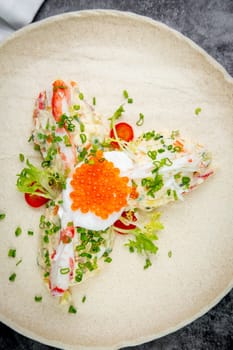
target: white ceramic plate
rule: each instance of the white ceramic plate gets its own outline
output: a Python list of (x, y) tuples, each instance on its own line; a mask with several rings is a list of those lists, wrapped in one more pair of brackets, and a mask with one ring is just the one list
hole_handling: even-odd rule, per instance
[[(223, 68), (192, 42), (164, 25), (146, 18), (126, 13), (103, 11), (91, 11), (63, 15), (43, 21), (18, 32), (0, 47), (0, 103), (1, 107), (0, 152), (1, 179), (0, 184), (0, 209), (7, 214), (6, 220), (0, 222), (1, 230), (0, 261), (0, 310), (1, 320), (21, 333), (45, 343), (67, 349), (111, 349), (144, 342), (174, 331), (200, 316), (214, 305), (229, 291), (233, 284), (232, 198), (233, 178), (232, 158), (233, 122), (233, 87), (232, 80)], [(100, 274), (74, 289), (74, 298), (78, 311), (76, 315), (68, 314), (66, 308), (57, 305), (57, 301), (49, 296), (44, 286), (36, 262), (39, 236), (28, 237), (27, 230), (32, 229), (38, 234), (38, 219), (41, 213), (26, 206), (21, 195), (15, 189), (16, 175), (22, 167), (17, 154), (23, 153), (33, 160), (35, 155), (27, 140), (32, 124), (31, 116), (34, 100), (38, 92), (56, 78), (77, 80), (87, 96), (96, 96), (98, 110), (109, 116), (118, 107), (123, 89), (127, 89), (134, 100), (126, 117), (134, 123), (139, 112), (143, 112), (146, 119), (143, 129), (180, 129), (183, 135), (205, 144), (213, 154), (216, 175), (198, 190), (189, 195), (184, 202), (171, 205), (164, 209), (163, 220), (166, 227), (159, 240), (159, 252), (154, 261), (152, 268), (143, 271), (143, 259), (128, 252), (123, 246), (123, 238), (118, 236), (112, 257), (113, 261)], [(8, 248), (17, 248), (17, 260), (7, 257)], [(24, 233), (15, 239), (14, 231), (19, 224)], [(35, 294), (43, 294), (43, 303), (34, 303)], [(14, 283), (7, 281), (13, 271), (18, 274)], [(202, 113), (197, 117), (194, 112), (196, 107), (202, 107)], [(15, 262), (22, 257), (22, 263), (16, 267)], [(85, 294), (87, 298), (85, 304), (80, 301)], [(168, 258), (169, 249), (173, 252), (172, 258)]]

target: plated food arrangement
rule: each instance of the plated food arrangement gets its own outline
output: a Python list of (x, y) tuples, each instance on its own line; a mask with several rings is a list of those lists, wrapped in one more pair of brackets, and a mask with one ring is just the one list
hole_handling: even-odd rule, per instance
[[(25, 201), (33, 207), (39, 207), (46, 203), (46, 212), (40, 217), (41, 241), (39, 261), (52, 295), (67, 296), (70, 287), (81, 282), (86, 275), (98, 269), (100, 260), (111, 262), (110, 253), (114, 247), (114, 234), (129, 234), (129, 241), (125, 244), (131, 252), (136, 252), (145, 256), (145, 269), (152, 265), (150, 255), (156, 253), (158, 249), (154, 242), (158, 239), (157, 232), (164, 227), (159, 220), (160, 213), (155, 209), (172, 201), (183, 200), (184, 196), (206, 180), (214, 172), (210, 168), (211, 154), (201, 145), (186, 141), (180, 135), (178, 130), (172, 131), (166, 135), (154, 130), (147, 131), (135, 138), (133, 126), (119, 120), (124, 112), (125, 104), (134, 102), (125, 89), (123, 93), (124, 101), (108, 119), (95, 111), (96, 98), (89, 105), (76, 82), (72, 81), (68, 84), (61, 80), (56, 80), (49, 89), (42, 91), (37, 98), (33, 116), (34, 126), (30, 139), (34, 144), (34, 148), (41, 153), (42, 159), (40, 167), (36, 167), (27, 160), (27, 165), (18, 176), (17, 185), (18, 190), (25, 193)], [(144, 115), (140, 113), (135, 125), (139, 127), (144, 123)]]
[(1, 125), (0, 132), (1, 144), (0, 221), (2, 240), (0, 247), (0, 313), (1, 321), (27, 336), (47, 344), (66, 349), (115, 349), (145, 342), (172, 332), (201, 316), (220, 300), (232, 287), (233, 260), (231, 198), (233, 174), (230, 149), (232, 149), (232, 78), (212, 59), (191, 41), (160, 23), (136, 15), (111, 11), (85, 11), (52, 18), (24, 29), (3, 44), (0, 49), (0, 83)]

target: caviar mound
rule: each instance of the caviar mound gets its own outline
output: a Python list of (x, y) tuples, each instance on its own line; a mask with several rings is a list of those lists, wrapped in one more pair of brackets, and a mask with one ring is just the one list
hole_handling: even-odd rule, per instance
[(103, 219), (107, 219), (109, 215), (120, 210), (127, 205), (127, 199), (130, 193), (131, 189), (128, 185), (129, 180), (128, 177), (120, 177), (120, 170), (114, 166), (112, 162), (107, 161), (103, 156), (103, 151), (97, 151), (95, 155), (90, 158), (88, 163), (84, 163), (79, 167), (76, 168), (71, 181), (71, 185), (73, 190), (70, 194), (70, 196), (72, 203), (71, 207), (73, 211), (79, 210), (83, 213), (91, 212)]

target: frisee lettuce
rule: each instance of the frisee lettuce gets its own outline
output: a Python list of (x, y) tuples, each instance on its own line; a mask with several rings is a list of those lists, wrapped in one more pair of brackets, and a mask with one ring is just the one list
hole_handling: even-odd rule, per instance
[(27, 167), (24, 168), (18, 176), (17, 182), (16, 186), (19, 191), (25, 193), (29, 193), (34, 195), (38, 195), (43, 197), (51, 199), (55, 199), (65, 186), (65, 179), (64, 175), (59, 172), (54, 168), (45, 168), (41, 169), (33, 165), (27, 160), (26, 163)]
[(150, 255), (152, 254), (156, 254), (159, 248), (155, 245), (154, 241), (158, 240), (157, 231), (161, 230), (164, 228), (163, 224), (159, 220), (161, 215), (159, 212), (155, 212), (151, 217), (150, 222), (145, 225), (143, 230), (137, 227), (134, 229), (127, 232), (134, 236), (134, 239), (129, 239), (129, 241), (124, 245), (128, 247), (130, 252), (135, 252), (135, 251), (139, 254), (145, 255), (146, 257), (144, 268), (145, 269), (152, 265), (151, 261), (150, 260)]

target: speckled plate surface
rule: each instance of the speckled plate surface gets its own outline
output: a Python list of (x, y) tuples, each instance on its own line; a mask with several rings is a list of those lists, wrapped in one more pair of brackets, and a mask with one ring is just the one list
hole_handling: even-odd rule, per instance
[[(88, 11), (68, 14), (48, 19), (18, 32), (0, 47), (0, 103), (1, 107), (0, 152), (1, 179), (0, 184), (0, 210), (6, 212), (6, 219), (0, 222), (1, 231), (0, 260), (0, 316), (2, 321), (23, 334), (45, 343), (67, 349), (115, 349), (123, 346), (142, 343), (174, 331), (202, 315), (220, 300), (233, 287), (232, 193), (233, 183), (232, 151), (233, 141), (233, 87), (232, 80), (223, 68), (193, 43), (178, 33), (159, 23), (133, 14), (107, 11)], [(134, 100), (127, 113), (127, 120), (135, 120), (139, 112), (143, 112), (146, 119), (143, 129), (180, 129), (182, 135), (204, 144), (212, 151), (216, 174), (204, 185), (187, 197), (184, 202), (171, 205), (164, 209), (162, 218), (166, 228), (159, 236), (159, 251), (150, 269), (143, 271), (143, 259), (128, 252), (123, 246), (123, 236), (117, 237), (112, 262), (100, 273), (73, 290), (74, 301), (79, 313), (72, 315), (67, 313), (67, 308), (57, 304), (57, 300), (49, 296), (44, 286), (36, 263), (38, 244), (38, 220), (41, 212), (27, 207), (15, 187), (16, 177), (22, 166), (17, 158), (20, 151), (34, 161), (35, 155), (27, 141), (32, 124), (31, 116), (34, 100), (38, 92), (56, 78), (77, 80), (87, 96), (96, 96), (98, 110), (109, 116), (119, 104), (123, 88), (127, 89)], [(17, 248), (17, 259), (7, 258), (8, 249)], [(14, 231), (18, 225), (24, 230), (20, 237), (15, 238)], [(43, 303), (34, 303), (35, 294), (43, 295)], [(14, 283), (7, 281), (13, 271), (18, 275)], [(33, 229), (36, 233), (31, 237), (27, 235), (27, 229)], [(198, 117), (194, 112), (196, 107), (201, 107), (202, 111)], [(85, 294), (87, 299), (85, 303), (80, 302)], [(172, 258), (168, 258), (169, 249), (173, 253)], [(16, 262), (21, 258), (22, 262), (16, 267)]]

